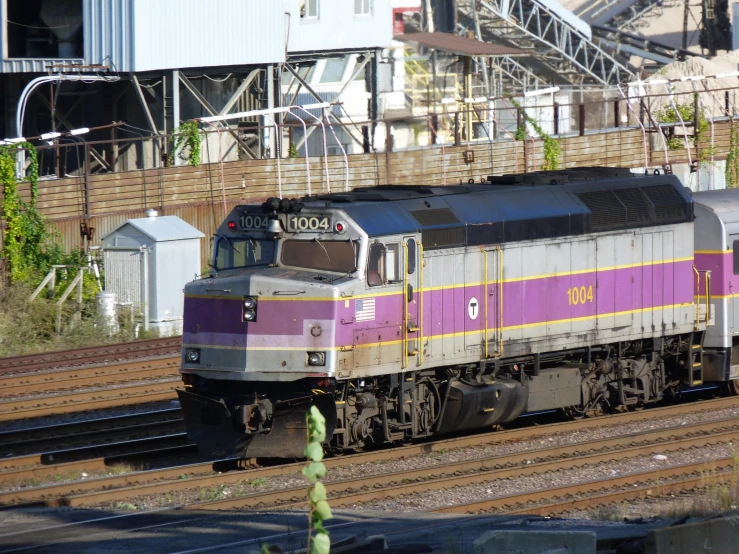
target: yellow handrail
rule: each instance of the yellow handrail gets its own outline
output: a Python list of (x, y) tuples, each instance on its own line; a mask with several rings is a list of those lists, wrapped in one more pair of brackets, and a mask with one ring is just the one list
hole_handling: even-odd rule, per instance
[(709, 325), (710, 317), (711, 304), (710, 303), (710, 293), (711, 275), (711, 271), (707, 269), (705, 278), (706, 288), (706, 318), (705, 322), (707, 327)]
[(699, 292), (700, 284), (700, 274), (698, 270), (694, 264), (693, 266), (693, 270), (696, 276), (696, 296), (698, 300), (695, 307), (695, 325), (694, 323), (695, 330), (699, 330), (700, 317), (699, 313), (700, 295), (700, 290)]
[(484, 273), (483, 291), (484, 319), (484, 331), (483, 335), (484, 343), (484, 357), (489, 358), (488, 335), (488, 253), (484, 248), (480, 248), (481, 252), (483, 253)]
[(424, 292), (423, 283), (424, 261), (424, 252), (422, 243), (418, 242), (419, 254), (419, 265), (418, 269), (419, 273), (419, 295), (418, 342), (419, 358), (417, 364), (419, 366), (423, 364), (423, 324)]
[(503, 277), (503, 267), (502, 250), (499, 246), (495, 248), (498, 252), (498, 265), (499, 273), (498, 277), (499, 289), (499, 350), (498, 355), (503, 356), (503, 330), (504, 326), (503, 319), (503, 288), (504, 284)]
[(404, 267), (403, 290), (403, 323), (402, 346), (403, 353), (402, 354), (402, 360), (401, 369), (405, 369), (407, 366), (408, 348), (407, 350), (408, 318), (408, 248), (406, 242), (402, 241), (404, 252)]

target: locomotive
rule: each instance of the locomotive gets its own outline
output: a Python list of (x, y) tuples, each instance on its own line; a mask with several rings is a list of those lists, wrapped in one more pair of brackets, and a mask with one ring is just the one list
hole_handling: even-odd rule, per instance
[(216, 231), (211, 275), (186, 285), (181, 373), (185, 389), (178, 392), (189, 436), (206, 456), (303, 457), (307, 410), (315, 405), (327, 419), (327, 449), (338, 452), (510, 423), (525, 412), (558, 409), (573, 417), (620, 409), (638, 409), (706, 382), (721, 383), (737, 394), (739, 373), (733, 279), (738, 272), (739, 190), (691, 194), (673, 174), (636, 175), (625, 169), (587, 168), (489, 177), (485, 182), (445, 186), (377, 186), (292, 200), (270, 199), (261, 205), (236, 206)]

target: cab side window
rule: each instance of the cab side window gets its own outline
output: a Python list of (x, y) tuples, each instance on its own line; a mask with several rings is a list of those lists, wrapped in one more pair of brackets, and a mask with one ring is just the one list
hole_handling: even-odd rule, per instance
[(384, 285), (386, 279), (386, 272), (385, 263), (386, 249), (384, 245), (380, 243), (375, 243), (370, 245), (368, 256), (367, 273), (367, 284), (371, 287)]
[(386, 247), (385, 263), (386, 277), (387, 282), (396, 282), (401, 280), (400, 273), (400, 246), (397, 242), (393, 244), (387, 244)]

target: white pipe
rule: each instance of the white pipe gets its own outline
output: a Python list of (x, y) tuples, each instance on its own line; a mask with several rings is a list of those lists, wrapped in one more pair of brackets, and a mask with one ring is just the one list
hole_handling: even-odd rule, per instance
[[(326, 176), (327, 189), (330, 193), (330, 180), (328, 164), (328, 159), (326, 134), (324, 122), (306, 109), (318, 106), (325, 108), (326, 106), (316, 104), (304, 107), (298, 106), (292, 106), (292, 108), (300, 109), (315, 119), (322, 127), (324, 152), (324, 160)], [(306, 152), (306, 158), (308, 153), (307, 140), (304, 141)], [(310, 185), (310, 181), (308, 181), (308, 195), (311, 196)], [(305, 130), (305, 122), (304, 125)]]
[[(307, 184), (308, 196), (312, 195), (311, 194), (311, 182), (310, 178), (309, 157), (309, 150), (307, 140), (304, 140), (303, 144), (305, 151), (305, 164), (306, 168)], [(296, 114), (291, 112), (293, 116), (297, 118), (301, 121), (304, 131), (304, 137), (307, 139), (307, 128), (305, 120)]]
[[(329, 127), (335, 140), (341, 151), (344, 159), (345, 165), (345, 192), (349, 192), (349, 177), (348, 160), (346, 152), (343, 146), (340, 141), (339, 141), (333, 128), (333, 125), (329, 124)], [(324, 108), (324, 118), (328, 119), (326, 112), (327, 108)]]

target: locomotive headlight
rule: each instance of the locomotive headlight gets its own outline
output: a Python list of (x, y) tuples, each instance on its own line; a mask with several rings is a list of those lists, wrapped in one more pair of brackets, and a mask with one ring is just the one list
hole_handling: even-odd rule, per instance
[(243, 321), (248, 322), (255, 322), (257, 318), (257, 298), (252, 296), (245, 296), (242, 301), (243, 311)]
[(308, 365), (313, 366), (325, 366), (325, 352), (308, 352)]
[(185, 353), (185, 357), (187, 362), (192, 363), (199, 363), (200, 359), (200, 349), (188, 348)]

